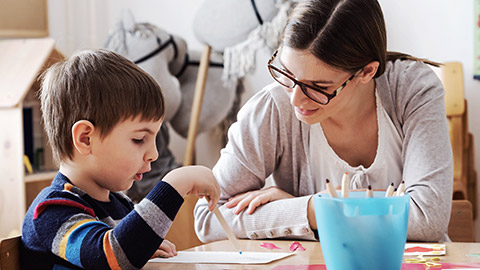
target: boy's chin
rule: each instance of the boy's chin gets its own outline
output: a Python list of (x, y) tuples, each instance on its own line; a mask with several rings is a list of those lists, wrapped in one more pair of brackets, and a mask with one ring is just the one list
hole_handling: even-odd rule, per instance
[(110, 190), (113, 192), (123, 192), (128, 190), (132, 187), (134, 182), (136, 181), (132, 179), (128, 184), (126, 183), (125, 185), (117, 187), (118, 190)]
[(136, 180), (133, 180), (129, 182), (131, 183), (127, 186), (126, 187), (126, 188), (121, 191), (124, 191), (129, 190), (133, 185), (135, 181)]

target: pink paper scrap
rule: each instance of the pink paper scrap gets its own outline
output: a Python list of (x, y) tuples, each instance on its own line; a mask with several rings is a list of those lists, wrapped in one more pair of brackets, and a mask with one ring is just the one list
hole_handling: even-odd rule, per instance
[(260, 248), (261, 247), (271, 250), (276, 249), (282, 249), (280, 248), (273, 244), (274, 243), (263, 242), (264, 243), (260, 244)]
[(305, 251), (306, 249), (298, 242), (294, 242), (290, 245), (289, 249), (291, 252), (296, 251)]

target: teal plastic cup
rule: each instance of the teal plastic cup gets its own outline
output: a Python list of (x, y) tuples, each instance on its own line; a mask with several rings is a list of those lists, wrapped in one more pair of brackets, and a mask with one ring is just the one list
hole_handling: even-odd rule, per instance
[(386, 270), (400, 270), (402, 265), (404, 250), (407, 234), (410, 196), (407, 194), (403, 196), (385, 197), (385, 192), (374, 192), (374, 198), (365, 198), (365, 192), (350, 192), (349, 198), (332, 198), (327, 194), (314, 195), (314, 204), (319, 238), (325, 263), (328, 270)]

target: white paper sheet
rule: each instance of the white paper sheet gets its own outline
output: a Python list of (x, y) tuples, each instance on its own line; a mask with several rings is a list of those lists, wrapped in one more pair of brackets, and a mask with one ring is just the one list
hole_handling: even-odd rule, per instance
[(149, 262), (176, 263), (201, 263), (224, 264), (264, 264), (290, 256), (295, 254), (293, 253), (267, 252), (242, 252), (242, 255), (237, 252), (204, 251), (192, 252), (194, 251), (179, 251), (177, 256), (169, 258), (157, 258), (149, 260)]

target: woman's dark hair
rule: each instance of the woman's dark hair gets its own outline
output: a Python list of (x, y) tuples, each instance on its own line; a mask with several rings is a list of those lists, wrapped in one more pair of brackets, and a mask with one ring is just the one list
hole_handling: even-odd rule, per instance
[(380, 62), (375, 78), (383, 74), (387, 61), (404, 60), (422, 61), (435, 66), (440, 64), (424, 59), (417, 58), (407, 54), (396, 52), (386, 52), (387, 40), (384, 18), (381, 8), (377, 0), (305, 0), (299, 2), (291, 13), (283, 33), (282, 44), (293, 49), (307, 50), (322, 61), (333, 67), (354, 73), (372, 61)]

